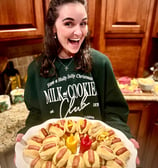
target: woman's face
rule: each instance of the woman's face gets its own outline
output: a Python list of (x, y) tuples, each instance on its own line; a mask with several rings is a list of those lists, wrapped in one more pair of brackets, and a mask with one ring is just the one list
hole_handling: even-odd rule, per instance
[(64, 58), (68, 58), (72, 56), (79, 51), (81, 45), (86, 36), (88, 31), (87, 20), (87, 13), (85, 7), (80, 3), (68, 3), (63, 5), (58, 8), (58, 12), (59, 16), (56, 21), (54, 29), (53, 28), (54, 33), (57, 33), (57, 36), (59, 41), (62, 46), (63, 47), (61, 52), (59, 53), (59, 57)]

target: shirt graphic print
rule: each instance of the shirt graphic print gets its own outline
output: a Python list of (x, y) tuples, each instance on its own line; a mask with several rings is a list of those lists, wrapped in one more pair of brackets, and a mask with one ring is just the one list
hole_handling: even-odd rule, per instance
[[(96, 87), (93, 78), (91, 74), (85, 75), (78, 73), (68, 73), (68, 74), (57, 78), (47, 83), (47, 89), (43, 91), (45, 98), (45, 102), (48, 106), (50, 104), (52, 108), (50, 109), (50, 113), (58, 113), (59, 118), (64, 118), (70, 116), (80, 116), (88, 118), (93, 118), (94, 120), (96, 111), (98, 111), (97, 114), (99, 111), (99, 105), (97, 95)], [(52, 104), (56, 103), (56, 105)]]

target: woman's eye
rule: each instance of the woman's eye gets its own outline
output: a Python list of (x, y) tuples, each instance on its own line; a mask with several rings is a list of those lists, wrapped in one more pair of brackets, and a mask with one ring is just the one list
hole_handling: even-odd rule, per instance
[(67, 22), (66, 21), (65, 26), (67, 26), (69, 27), (73, 25), (72, 22)]
[(81, 26), (86, 26), (87, 24), (87, 22), (83, 22), (82, 21)]

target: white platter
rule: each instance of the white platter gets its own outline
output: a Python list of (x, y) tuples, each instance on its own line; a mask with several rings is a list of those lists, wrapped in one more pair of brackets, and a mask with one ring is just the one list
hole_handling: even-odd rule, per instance
[[(30, 128), (25, 134), (22, 138), (22, 140), (21, 142), (17, 142), (15, 146), (15, 152), (16, 156), (15, 163), (17, 168), (29, 168), (29, 164), (31, 160), (23, 156), (23, 151), (26, 145), (26, 141), (37, 133), (41, 128), (45, 128), (49, 123), (55, 122), (61, 119), (57, 118), (59, 119), (52, 119), (48, 120), (41, 124)], [(136, 168), (136, 163), (137, 151), (132, 143), (120, 130), (113, 128), (110, 126), (101, 121), (97, 120), (92, 120), (86, 119), (93, 123), (94, 122), (99, 122), (105, 126), (106, 128), (110, 128), (114, 130), (115, 134), (121, 139), (126, 147), (127, 147), (131, 154), (130, 158), (127, 163), (127, 168)], [(78, 120), (82, 118), (80, 117), (69, 117), (65, 119), (70, 119), (70, 118), (77, 121)]]

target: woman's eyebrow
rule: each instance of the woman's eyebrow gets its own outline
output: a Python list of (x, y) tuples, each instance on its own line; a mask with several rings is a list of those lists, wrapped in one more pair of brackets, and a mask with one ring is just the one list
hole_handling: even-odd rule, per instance
[[(61, 21), (64, 21), (69, 20), (74, 21), (74, 19), (69, 17), (65, 18)], [(86, 17), (81, 20), (83, 21), (89, 19)]]
[(68, 17), (66, 18), (65, 18), (61, 21), (72, 20), (73, 21), (75, 19)]
[(83, 21), (88, 20), (88, 18), (86, 17), (81, 20)]

